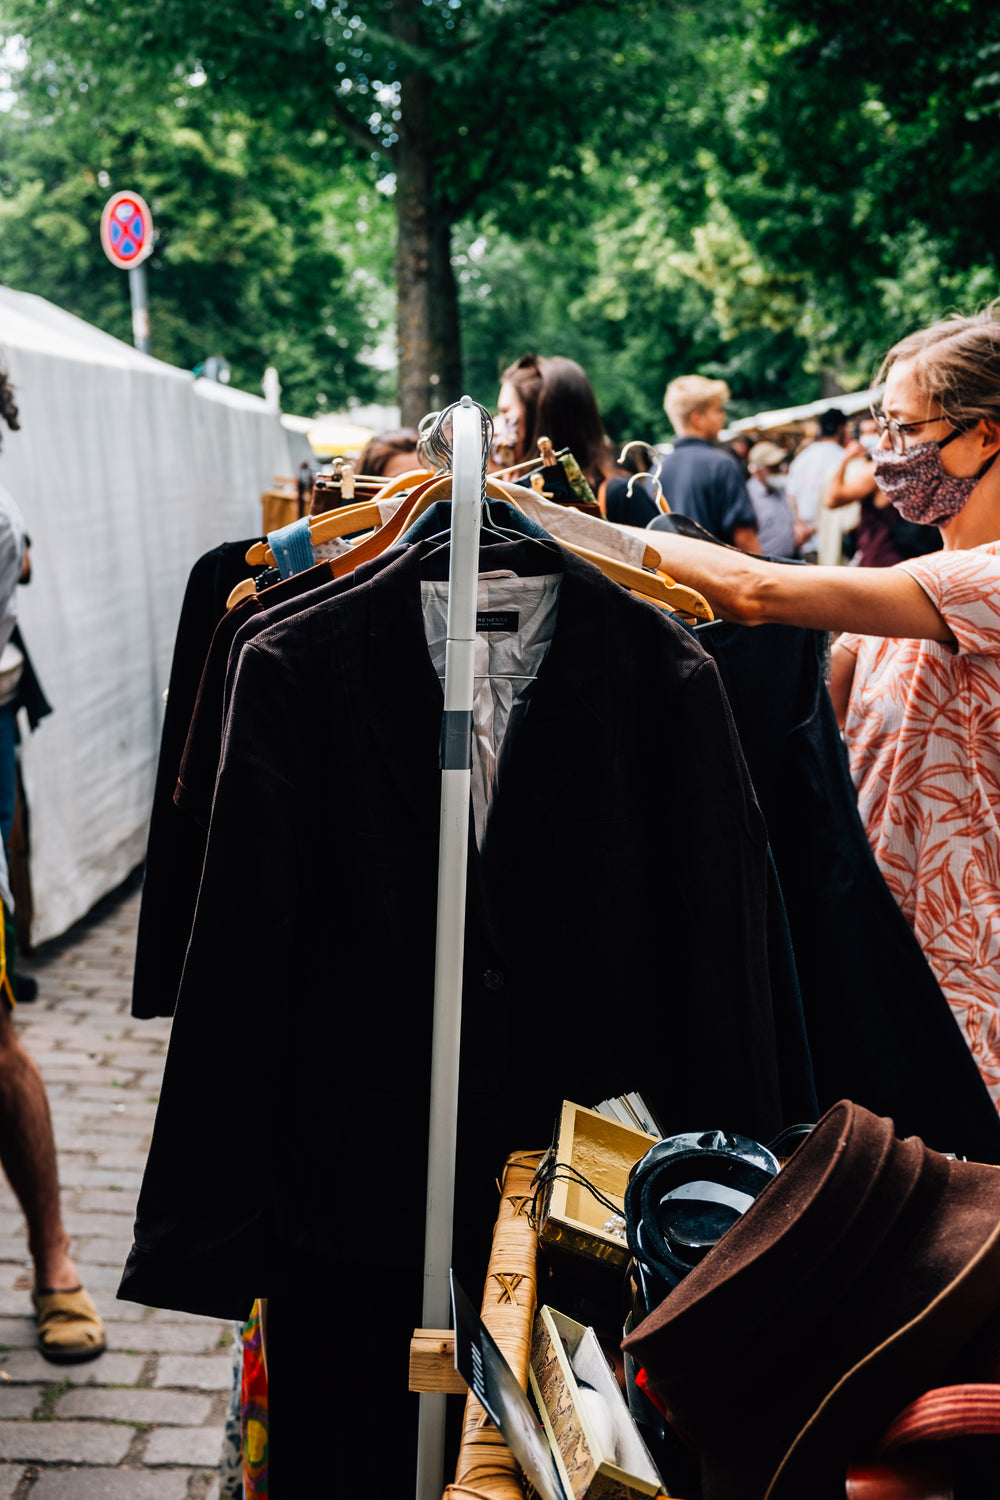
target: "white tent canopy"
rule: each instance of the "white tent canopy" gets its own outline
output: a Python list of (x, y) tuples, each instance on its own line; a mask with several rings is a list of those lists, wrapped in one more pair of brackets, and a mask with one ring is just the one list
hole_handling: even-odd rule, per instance
[(0, 286), (0, 352), (15, 387), (22, 430), (3, 433), (0, 480), (22, 507), (31, 537), (34, 581), (18, 593), (23, 635), (54, 711), (23, 744), (23, 771), (31, 818), (32, 942), (60, 934), (129, 873), (144, 855), (166, 688), (178, 616), (190, 567), (200, 555), (221, 542), (258, 534), (261, 495), (274, 474), (292, 472), (286, 433), (263, 399), (194, 377), (137, 351), (39, 298)]
[(732, 422), (720, 436), (725, 441), (741, 433), (756, 432), (762, 434), (805, 425), (817, 418), (826, 410), (837, 408), (847, 416), (855, 416), (867, 410), (882, 392), (882, 385), (868, 390), (828, 397), (790, 408), (764, 412)]

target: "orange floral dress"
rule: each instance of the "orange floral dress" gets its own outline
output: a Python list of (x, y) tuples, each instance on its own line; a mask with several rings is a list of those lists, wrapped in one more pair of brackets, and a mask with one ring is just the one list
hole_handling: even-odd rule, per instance
[(993, 1099), (1000, 1109), (1000, 541), (967, 550), (939, 552), (899, 564), (921, 585), (955, 636), (957, 648), (930, 641), (843, 635), (838, 641), (857, 656), (845, 734), (861, 815), (881, 871), (913, 929), (966, 1038)]

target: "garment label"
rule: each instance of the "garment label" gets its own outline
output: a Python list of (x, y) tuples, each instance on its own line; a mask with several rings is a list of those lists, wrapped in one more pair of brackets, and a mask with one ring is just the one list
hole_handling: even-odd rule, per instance
[(519, 627), (519, 611), (485, 611), (476, 613), (476, 632), (516, 632)]

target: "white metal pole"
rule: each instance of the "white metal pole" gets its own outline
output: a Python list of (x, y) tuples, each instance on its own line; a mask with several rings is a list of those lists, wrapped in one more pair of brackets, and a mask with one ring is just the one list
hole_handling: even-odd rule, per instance
[(150, 322), (145, 265), (141, 263), (128, 270), (132, 313), (133, 337), (134, 345), (140, 352), (151, 353)]
[[(479, 542), (484, 459), (480, 411), (467, 395), (453, 410), (452, 521), (441, 760), (442, 772), (438, 891), (424, 1274), (423, 1327), (443, 1329), (450, 1326), (449, 1272), (451, 1260), (454, 1195), (471, 776), (471, 753)], [(416, 1500), (440, 1500), (443, 1487), (445, 1395), (425, 1392), (420, 1397)]]

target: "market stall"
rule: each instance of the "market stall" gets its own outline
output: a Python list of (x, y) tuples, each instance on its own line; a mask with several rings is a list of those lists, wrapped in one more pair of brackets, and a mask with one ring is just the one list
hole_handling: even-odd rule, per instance
[(287, 441), (278, 417), (257, 397), (191, 375), (145, 355), (36, 296), (0, 287), (0, 352), (16, 389), (22, 430), (7, 435), (0, 456), (0, 478), (24, 511), (32, 543), (34, 581), (18, 595), (24, 636), (54, 711), (23, 744), (23, 774), (30, 814), (33, 943), (61, 934), (143, 859), (172, 645), (191, 559), (228, 536), (257, 534), (261, 493), (274, 473), (291, 473)]

